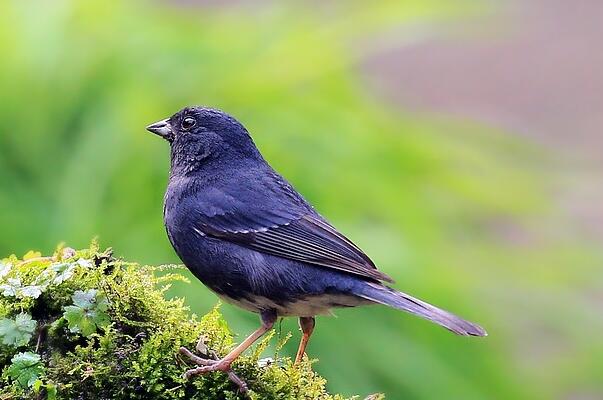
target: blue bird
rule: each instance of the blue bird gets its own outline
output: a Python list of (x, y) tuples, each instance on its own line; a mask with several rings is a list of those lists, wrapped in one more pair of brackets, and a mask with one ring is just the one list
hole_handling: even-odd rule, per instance
[(148, 126), (147, 130), (161, 136), (171, 144), (171, 168), (164, 203), (164, 221), (169, 239), (179, 257), (195, 276), (223, 300), (260, 315), (262, 326), (221, 360), (208, 360), (197, 357), (185, 348), (180, 350), (200, 366), (187, 372), (185, 376), (189, 377), (212, 371), (230, 372), (230, 366), (237, 357), (273, 326), (278, 317), (298, 316), (302, 335), (295, 362), (301, 361), (315, 325), (315, 315), (328, 314), (332, 308), (382, 304), (417, 315), (442, 326), (458, 335), (471, 336), (486, 336), (486, 331), (479, 326), (386, 285), (393, 282), (391, 278), (379, 270), (364, 252), (336, 229), (323, 217), (280, 175), (263, 158), (245, 127), (234, 118), (219, 110), (202, 107), (186, 107), (169, 118)]

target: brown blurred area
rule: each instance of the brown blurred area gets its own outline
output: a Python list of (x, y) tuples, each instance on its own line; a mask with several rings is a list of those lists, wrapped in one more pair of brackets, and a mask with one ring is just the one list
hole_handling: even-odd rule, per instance
[(467, 118), (498, 126), (506, 131), (524, 135), (553, 150), (557, 161), (558, 184), (556, 196), (562, 206), (598, 239), (603, 239), (603, 190), (601, 185), (603, 162), (603, 53), (600, 49), (603, 36), (603, 2), (598, 0), (529, 0), (497, 3), (489, 15), (442, 26), (415, 41), (397, 44), (388, 36), (376, 40), (376, 50), (364, 61), (362, 68), (371, 86), (379, 95), (384, 96), (402, 109)]

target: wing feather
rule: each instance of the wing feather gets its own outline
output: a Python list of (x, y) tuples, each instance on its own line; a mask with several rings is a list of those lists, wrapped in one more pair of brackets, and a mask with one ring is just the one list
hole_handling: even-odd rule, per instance
[(391, 278), (378, 270), (368, 256), (348, 239), (325, 221), (317, 216), (311, 215), (305, 215), (300, 218), (288, 222), (284, 224), (273, 226), (263, 229), (231, 231), (212, 227), (205, 223), (200, 227), (204, 234), (231, 241), (255, 250), (281, 257), (316, 265), (335, 269), (379, 281), (394, 282)]
[(373, 280), (393, 282), (390, 277), (379, 271), (367, 255), (351, 241), (340, 233), (314, 210), (293, 188), (290, 184), (272, 170), (268, 169), (244, 174), (238, 179), (232, 177), (220, 187), (203, 185), (195, 186), (195, 196), (189, 196), (194, 202), (194, 229), (204, 235), (230, 241), (261, 252), (306, 263), (339, 270)]

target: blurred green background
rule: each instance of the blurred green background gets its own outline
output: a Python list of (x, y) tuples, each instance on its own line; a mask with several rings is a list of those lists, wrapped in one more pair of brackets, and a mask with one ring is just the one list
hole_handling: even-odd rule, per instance
[[(385, 393), (392, 399), (602, 399), (603, 375), (601, 236), (584, 227), (583, 204), (560, 202), (578, 186), (591, 188), (600, 183), (563, 141), (545, 141), (532, 125), (500, 124), (490, 106), (466, 114), (466, 91), (450, 92), (451, 84), (437, 84), (449, 76), (440, 52), (426, 57), (427, 67), (392, 65), (389, 49), (418, 45), (433, 38), (461, 40), (481, 27), (482, 46), (499, 42), (505, 23), (472, 23), (506, 13), (490, 2), (430, 0), (388, 1), (282, 2), (132, 1), (128, 2), (3, 0), (0, 9), (0, 255), (35, 249), (50, 252), (61, 240), (73, 247), (86, 247), (93, 236), (128, 260), (154, 264), (179, 262), (167, 241), (162, 222), (162, 198), (169, 166), (168, 145), (145, 131), (143, 127), (193, 103), (226, 109), (246, 125), (266, 158), (324, 215), (365, 250), (384, 271), (396, 279), (396, 287), (482, 324), (491, 334), (486, 340), (461, 338), (423, 321), (383, 307), (336, 311), (338, 318), (320, 317), (308, 353), (321, 360), (314, 367), (328, 379), (331, 391), (349, 394)], [(458, 88), (484, 86), (471, 80), (481, 73), (522, 110), (532, 97), (529, 78), (515, 86), (477, 65), (470, 69), (455, 68)], [(174, 288), (173, 295), (185, 296), (194, 312), (205, 313), (217, 299), (197, 281)], [(257, 326), (257, 317), (227, 305), (222, 308), (236, 333), (243, 335)], [(453, 66), (464, 65), (463, 52), (452, 49), (446, 62)], [(424, 89), (432, 94), (413, 104), (408, 97)], [(465, 107), (440, 110), (447, 89), (451, 104)], [(414, 62), (426, 54), (409, 51), (403, 61)], [(282, 332), (297, 330), (293, 319), (283, 321)], [(561, 99), (564, 85), (553, 77), (552, 84)], [(285, 349), (294, 356), (298, 333)], [(539, 116), (560, 115), (552, 105)], [(501, 108), (513, 117), (513, 107)]]

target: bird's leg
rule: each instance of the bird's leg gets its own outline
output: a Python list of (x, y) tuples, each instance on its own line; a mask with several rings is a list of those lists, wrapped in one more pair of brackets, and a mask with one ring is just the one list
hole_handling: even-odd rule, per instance
[(203, 359), (194, 355), (187, 349), (181, 347), (180, 352), (190, 358), (196, 363), (201, 364), (199, 367), (185, 371), (184, 378), (189, 379), (200, 374), (215, 371), (223, 371), (228, 373), (232, 380), (241, 387), (239, 377), (238, 382), (232, 379), (230, 368), (233, 361), (263, 335), (272, 328), (277, 318), (277, 313), (273, 310), (263, 311), (260, 315), (262, 323), (261, 327), (254, 332), (249, 336), (240, 344), (222, 359), (218, 360), (209, 360)]
[(302, 359), (307, 345), (315, 326), (315, 317), (300, 317), (299, 322), (300, 328), (302, 332), (302, 336), (295, 360), (295, 364), (298, 364)]

